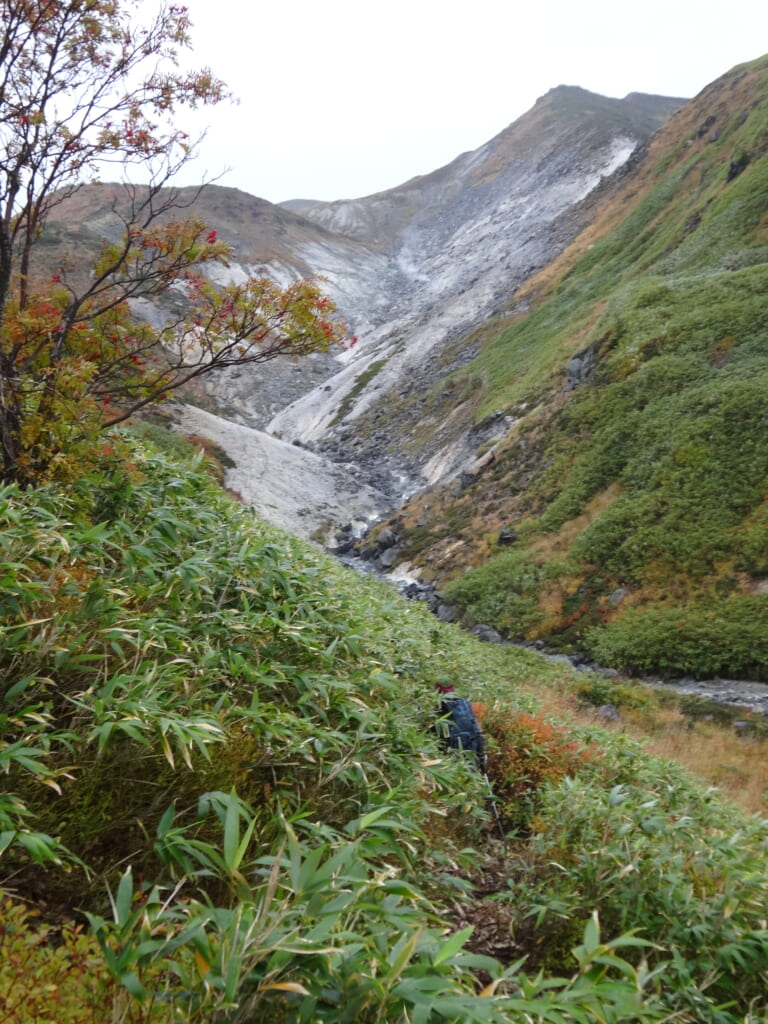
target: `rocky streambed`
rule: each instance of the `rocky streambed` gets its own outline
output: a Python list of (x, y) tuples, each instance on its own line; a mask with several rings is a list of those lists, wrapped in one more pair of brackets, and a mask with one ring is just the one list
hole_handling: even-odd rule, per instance
[(355, 467), (338, 464), (301, 446), (285, 442), (269, 434), (215, 415), (192, 405), (177, 405), (170, 409), (174, 428), (192, 440), (204, 439), (218, 449), (219, 458), (224, 467), (224, 485), (246, 505), (253, 507), (264, 520), (301, 538), (324, 544), (332, 543), (337, 531), (346, 528), (361, 532), (391, 507), (391, 496), (362, 482)]
[[(542, 642), (515, 645), (534, 650), (549, 661), (561, 663), (579, 672), (592, 673), (617, 681), (635, 682), (647, 686), (666, 688), (678, 694), (696, 696), (715, 703), (768, 717), (768, 684), (749, 680), (727, 679), (697, 680), (689, 677), (665, 680), (657, 677), (624, 677), (617, 670), (596, 664), (583, 654), (570, 655), (548, 651)], [(346, 543), (344, 533), (337, 534), (337, 547), (330, 549), (347, 564), (359, 571), (371, 572), (388, 581), (408, 599), (423, 602), (441, 622), (458, 622), (461, 611), (445, 599), (433, 585), (419, 580), (397, 565), (396, 544), (397, 539), (393, 531), (385, 530), (379, 533), (375, 544), (358, 546), (353, 542)], [(470, 631), (482, 641), (502, 644), (516, 642), (504, 638), (496, 629), (484, 624), (475, 624)]]

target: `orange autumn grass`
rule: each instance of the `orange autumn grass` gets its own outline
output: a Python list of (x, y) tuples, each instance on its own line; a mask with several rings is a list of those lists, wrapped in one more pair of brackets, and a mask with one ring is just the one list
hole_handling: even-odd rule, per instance
[(504, 828), (526, 831), (536, 811), (538, 790), (547, 782), (556, 782), (590, 768), (599, 762), (602, 753), (597, 745), (581, 741), (565, 727), (553, 723), (543, 713), (533, 714), (508, 706), (473, 703), (472, 707), (483, 729), (488, 745), (487, 769)]

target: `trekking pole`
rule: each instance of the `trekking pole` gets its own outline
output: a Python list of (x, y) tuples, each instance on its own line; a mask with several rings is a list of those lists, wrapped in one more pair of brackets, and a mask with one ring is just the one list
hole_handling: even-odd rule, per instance
[(503, 827), (494, 796), (490, 780), (488, 776), (487, 772), (483, 771), (483, 776), (487, 785), (489, 797), (500, 836), (504, 841), (506, 838), (506, 834)]

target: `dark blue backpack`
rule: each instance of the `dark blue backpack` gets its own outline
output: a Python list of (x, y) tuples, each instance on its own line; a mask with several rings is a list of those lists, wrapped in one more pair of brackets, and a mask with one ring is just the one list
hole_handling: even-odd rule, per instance
[(465, 751), (474, 754), (479, 768), (484, 771), (485, 759), (485, 744), (483, 735), (476, 717), (469, 701), (461, 697), (448, 697), (442, 699), (440, 706), (440, 720), (436, 726), (444, 748)]

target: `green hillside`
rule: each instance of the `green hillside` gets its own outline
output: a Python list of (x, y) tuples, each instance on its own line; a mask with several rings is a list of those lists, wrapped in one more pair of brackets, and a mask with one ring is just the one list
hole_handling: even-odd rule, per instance
[[(375, 580), (359, 576), (312, 547), (269, 528), (222, 493), (202, 464), (162, 454), (148, 441), (127, 437), (104, 449), (100, 468), (67, 487), (0, 491), (0, 770), (0, 1018), (9, 1024), (140, 1022), (228, 1024), (295, 1022), (640, 1022), (684, 1020), (723, 1024), (764, 1019), (768, 934), (765, 930), (767, 823), (746, 816), (670, 762), (653, 759), (622, 734), (561, 723), (543, 710), (548, 699), (603, 701), (610, 684), (570, 676), (529, 652), (481, 644)], [(500, 837), (482, 777), (459, 756), (441, 754), (433, 732), (435, 680), (452, 677), (477, 704), (489, 744), (488, 770), (505, 838)], [(645, 707), (660, 712), (664, 699), (647, 694)]]
[[(607, 199), (597, 220), (552, 267), (547, 268), (514, 299), (509, 317), (481, 328), (479, 355), (432, 394), (427, 410), (440, 418), (440, 402), (472, 399), (477, 422), (503, 410), (516, 424), (458, 496), (455, 486), (429, 496), (430, 514), (415, 504), (403, 515), (409, 554), (464, 609), (467, 621), (484, 621), (515, 637), (540, 638), (566, 649), (585, 648), (602, 662), (631, 672), (768, 679), (768, 176), (768, 57), (733, 70), (680, 110), (653, 139), (645, 159)], [(501, 552), (495, 543), (501, 528), (515, 528), (516, 542)]]

